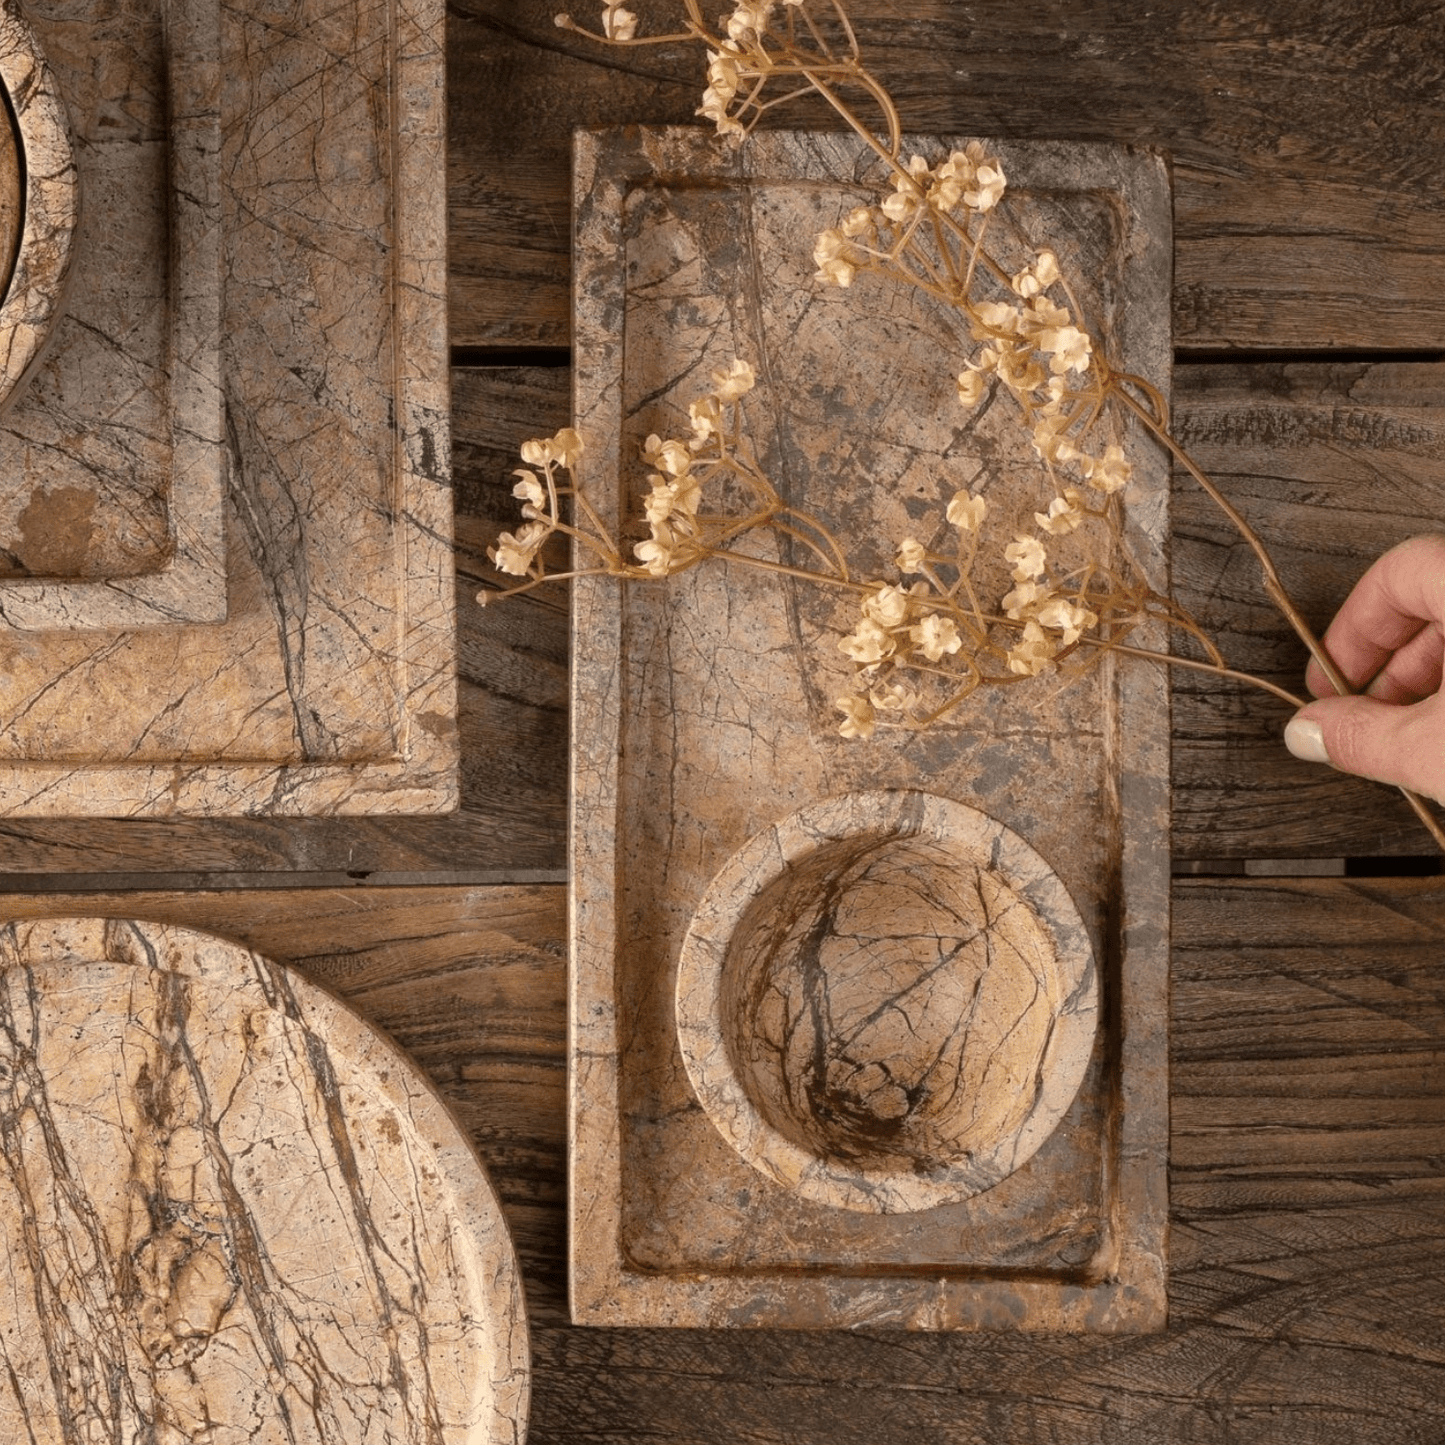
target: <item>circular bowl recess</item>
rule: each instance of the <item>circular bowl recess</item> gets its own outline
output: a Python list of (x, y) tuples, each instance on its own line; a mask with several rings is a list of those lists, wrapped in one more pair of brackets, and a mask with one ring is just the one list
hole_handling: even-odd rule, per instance
[(681, 950), (676, 999), (677, 1028), (685, 1066), (703, 1108), (730, 1145), (755, 1168), (804, 1198), (857, 1212), (896, 1213), (926, 1209), (984, 1192), (1023, 1165), (1048, 1138), (1072, 1102), (1090, 1060), (1098, 1015), (1097, 977), (1088, 933), (1063, 883), (1036, 852), (1008, 828), (973, 808), (919, 791), (855, 793), (807, 806), (746, 843), (717, 874), (697, 909)]

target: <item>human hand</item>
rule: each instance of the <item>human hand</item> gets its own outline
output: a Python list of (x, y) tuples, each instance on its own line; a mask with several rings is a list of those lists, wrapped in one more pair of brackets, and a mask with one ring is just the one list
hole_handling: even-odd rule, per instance
[(1285, 744), (1296, 757), (1406, 788), (1445, 803), (1445, 695), (1441, 691), (1445, 637), (1445, 535), (1421, 535), (1404, 542), (1379, 558), (1357, 583), (1326, 632), (1323, 645), (1349, 683), (1362, 690), (1359, 696), (1337, 696), (1317, 663), (1310, 661), (1305, 683), (1315, 700), (1299, 711), (1285, 728)]

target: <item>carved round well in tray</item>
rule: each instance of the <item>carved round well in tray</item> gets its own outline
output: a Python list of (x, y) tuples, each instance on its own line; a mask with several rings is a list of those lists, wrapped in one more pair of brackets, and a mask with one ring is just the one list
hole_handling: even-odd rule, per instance
[(691, 1081), (712, 1122), (741, 1156), (765, 1174), (809, 1199), (853, 1210), (891, 1213), (924, 1209), (985, 1191), (1025, 1163), (1053, 1131), (1074, 1098), (1092, 1052), (1098, 1009), (1096, 976), (1088, 933), (1060, 879), (1020, 837), (975, 809), (915, 791), (855, 794), (810, 805), (748, 842), (721, 870), (696, 911), (681, 952), (676, 1003), (680, 1046)]
[(243, 948), (203, 933), (143, 923), (69, 919), (0, 928), (0, 1224), (6, 1272), (0, 1303), (0, 1441), (304, 1442), (308, 1445), (489, 1445), (522, 1437), (528, 1396), (527, 1334), (513, 1249), (493, 1191), (471, 1150), (433, 1091), (394, 1047), (330, 996)]
[(79, 180), (65, 107), (52, 70), (15, 4), (0, 6), (0, 87), (4, 91), (0, 118), (0, 278), (0, 412), (7, 406), (37, 364), (64, 305), (81, 205)]

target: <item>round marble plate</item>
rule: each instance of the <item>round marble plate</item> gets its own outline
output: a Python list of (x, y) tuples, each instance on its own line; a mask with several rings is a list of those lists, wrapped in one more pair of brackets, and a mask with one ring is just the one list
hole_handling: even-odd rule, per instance
[(746, 843), (718, 873), (697, 909), (681, 950), (676, 995), (678, 1037), (684, 1062), (703, 1109), (731, 1146), (759, 1171), (805, 1198), (859, 1212), (897, 1213), (925, 1209), (978, 1194), (1020, 1168), (1048, 1138), (1071, 1105), (1091, 1058), (1098, 1017), (1097, 979), (1088, 932), (1061, 880), (1037, 853), (1005, 826), (970, 807), (920, 792), (866, 792), (811, 804)]
[(0, 293), (0, 411), (7, 405), (40, 362), (53, 328), (64, 307), (79, 220), (80, 185), (67, 114), (53, 72), (16, 4), (0, 6), (0, 78), (4, 107), (0, 120), (14, 161), (8, 166), (0, 161), (0, 272), (5, 278)]
[(0, 927), (0, 1393), (0, 1439), (48, 1445), (85, 1438), (136, 1445), (513, 1445), (524, 1436), (528, 1393), (527, 1337), (516, 1260), (495, 1195), (477, 1159), (431, 1087), (392, 1045), (330, 996), (255, 954), (209, 934), (141, 922), (65, 919)]

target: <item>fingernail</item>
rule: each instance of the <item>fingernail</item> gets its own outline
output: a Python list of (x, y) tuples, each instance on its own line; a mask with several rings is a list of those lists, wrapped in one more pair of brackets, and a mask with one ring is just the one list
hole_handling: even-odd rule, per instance
[(1289, 722), (1284, 731), (1284, 742), (1289, 751), (1297, 758), (1311, 762), (1328, 764), (1330, 760), (1325, 745), (1321, 726), (1317, 721), (1295, 717)]

